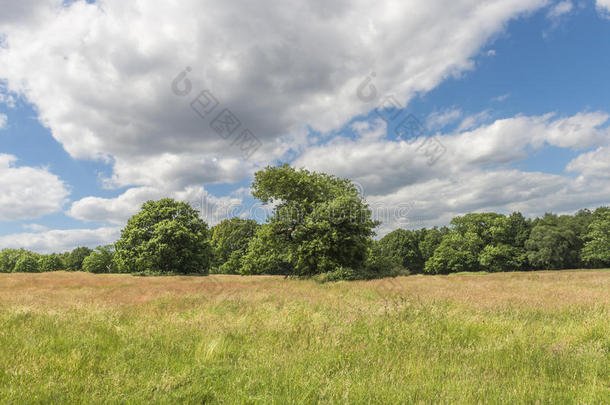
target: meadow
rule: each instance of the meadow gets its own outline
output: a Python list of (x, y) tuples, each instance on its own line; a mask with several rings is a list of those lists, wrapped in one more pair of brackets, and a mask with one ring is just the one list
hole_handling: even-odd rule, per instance
[(139, 277), (128, 275), (60, 272), (33, 274), (0, 274), (0, 404), (72, 403), (246, 403), (250, 404), (373, 403), (610, 403), (610, 270), (582, 270), (402, 277), (368, 281), (325, 283), (271, 276)]

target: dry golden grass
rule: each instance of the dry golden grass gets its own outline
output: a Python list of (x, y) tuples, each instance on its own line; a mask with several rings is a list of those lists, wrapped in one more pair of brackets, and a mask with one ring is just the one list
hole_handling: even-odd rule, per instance
[(501, 403), (610, 403), (610, 271), (573, 271), (415, 276), (369, 281), (320, 284), (310, 281), (270, 277), (211, 276), (207, 277), (135, 277), (128, 275), (95, 275), (83, 273), (0, 274), (0, 404), (61, 403), (195, 403)]
[(568, 306), (589, 305), (610, 306), (610, 270), (573, 270), (569, 271), (548, 271), (483, 274), (469, 274), (442, 276), (411, 276), (369, 281), (332, 283), (320, 285), (312, 281), (293, 280), (277, 276), (258, 276), (246, 277), (226, 275), (167, 277), (136, 277), (129, 275), (97, 275), (85, 273), (60, 272), (36, 274), (0, 274), (0, 304), (7, 306), (18, 305), (45, 308), (69, 306), (89, 306), (136, 305), (161, 298), (200, 297), (212, 300), (237, 299), (252, 301), (281, 297), (315, 301), (341, 298), (351, 300), (359, 297), (372, 298), (376, 296), (381, 300), (401, 298), (420, 301), (452, 301), (476, 307), (495, 307), (509, 305), (529, 306), (533, 308), (559, 308)]

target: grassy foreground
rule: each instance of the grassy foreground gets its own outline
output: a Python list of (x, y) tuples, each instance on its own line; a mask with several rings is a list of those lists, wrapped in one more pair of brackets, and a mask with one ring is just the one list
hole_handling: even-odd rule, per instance
[(565, 271), (443, 276), (415, 276), (365, 282), (324, 284), (272, 277), (244, 277), (232, 276), (140, 278), (123, 275), (93, 275), (81, 273), (0, 274), (0, 403), (305, 403), (610, 403), (610, 271)]

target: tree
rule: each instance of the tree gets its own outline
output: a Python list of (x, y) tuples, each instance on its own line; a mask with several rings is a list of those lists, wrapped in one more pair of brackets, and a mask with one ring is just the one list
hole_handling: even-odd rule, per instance
[(286, 268), (291, 267), (292, 275), (307, 276), (333, 271), (339, 268), (364, 269), (371, 245), (371, 238), (378, 223), (371, 219), (371, 210), (358, 194), (356, 187), (348, 180), (321, 173), (310, 172), (303, 169), (297, 170), (287, 165), (277, 167), (269, 167), (256, 173), (252, 187), (254, 196), (266, 204), (275, 203), (275, 208), (264, 229), (257, 233), (258, 240), (253, 240), (248, 253), (244, 258), (245, 271), (258, 273), (264, 268), (255, 268), (265, 260), (254, 256), (260, 253), (261, 249), (273, 252), (274, 258), (273, 264)]
[(452, 228), (459, 233), (463, 235), (467, 233), (472, 233), (478, 235), (482, 242), (483, 246), (494, 243), (499, 243), (508, 242), (508, 222), (507, 217), (501, 214), (493, 213), (470, 213), (463, 216), (453, 218), (451, 222)]
[(237, 218), (233, 218), (224, 220), (212, 228), (211, 244), (214, 255), (213, 271), (218, 273), (233, 274), (238, 274), (240, 271), (242, 257), (246, 254), (249, 242), (253, 239), (259, 226), (257, 221)]
[(412, 273), (420, 273), (423, 271), (425, 262), (419, 247), (423, 234), (419, 232), (406, 230), (402, 229), (398, 229), (388, 234), (375, 243), (375, 252), (377, 257), (386, 257), (391, 263), (395, 263), (405, 269), (407, 269)]
[(282, 275), (290, 275), (295, 273), (294, 265), (291, 261), (289, 246), (285, 239), (285, 235), (277, 232), (272, 224), (265, 224), (258, 227), (254, 237), (248, 245), (247, 252), (242, 258), (240, 265), (240, 274), (245, 275), (265, 274)]
[(0, 272), (5, 273), (11, 273), (15, 271), (15, 267), (17, 262), (22, 255), (28, 251), (21, 249), (11, 249), (7, 248), (0, 251)]
[(83, 271), (93, 273), (112, 273), (116, 271), (116, 268), (114, 264), (114, 249), (112, 245), (105, 246), (99, 246), (88, 256), (84, 259), (82, 267), (83, 267)]
[(499, 243), (501, 244), (489, 245), (485, 246), (479, 255), (479, 263), (482, 269), (492, 272), (510, 271), (521, 270), (527, 264), (527, 257), (524, 249), (510, 245)]
[(434, 274), (467, 271), (475, 271), (479, 270), (478, 255), (483, 246), (483, 241), (478, 235), (472, 232), (466, 232), (464, 235), (456, 231), (452, 231), (443, 238), (441, 243), (432, 256), (425, 264), (425, 272)]
[(434, 251), (439, 247), (442, 241), (443, 237), (449, 233), (449, 229), (447, 227), (443, 227), (439, 230), (440, 229), (436, 227), (432, 227), (434, 228), (421, 230), (423, 236), (420, 236), (421, 241), (420, 241), (418, 246), (420, 251), (422, 255), (422, 261), (426, 262), (434, 255)]
[(68, 269), (74, 271), (78, 271), (82, 270), (82, 264), (84, 260), (92, 251), (89, 247), (78, 247), (71, 251), (71, 252), (67, 258), (66, 265)]
[(212, 255), (208, 237), (208, 226), (188, 203), (177, 201), (167, 198), (157, 201), (149, 201), (144, 204), (140, 212), (129, 219), (116, 244), (115, 261), (120, 272), (149, 272), (192, 274), (208, 274)]
[(40, 272), (48, 272), (61, 270), (65, 269), (65, 264), (59, 255), (55, 253), (51, 253), (53, 254), (45, 255), (41, 256), (39, 260)]
[(582, 257), (583, 261), (592, 266), (610, 266), (610, 207), (599, 207), (593, 214), (592, 220), (588, 226), (586, 234), (584, 235), (585, 243), (582, 252)]
[(38, 259), (38, 255), (31, 252), (27, 252), (22, 253), (15, 265), (14, 272), (23, 273), (35, 273), (40, 272), (40, 268)]
[(553, 214), (546, 214), (543, 218), (536, 219), (529, 238), (525, 244), (527, 251), (527, 256), (530, 263), (533, 267), (541, 269), (561, 269), (578, 267), (580, 263), (580, 252), (583, 243), (575, 229), (573, 217), (565, 216), (559, 217)]

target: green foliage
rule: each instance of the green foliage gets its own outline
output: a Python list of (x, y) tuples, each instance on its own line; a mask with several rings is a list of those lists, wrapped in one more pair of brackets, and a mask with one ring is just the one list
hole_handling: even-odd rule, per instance
[(590, 223), (587, 228), (587, 232), (584, 236), (585, 242), (582, 252), (582, 260), (590, 265), (597, 266), (610, 266), (610, 207), (599, 207), (594, 213)]
[(92, 250), (87, 247), (77, 247), (69, 254), (66, 260), (66, 265), (69, 270), (74, 271), (78, 271), (82, 270), (82, 265), (85, 258), (91, 254)]
[(27, 252), (22, 253), (15, 265), (14, 272), (19, 273), (36, 273), (40, 272), (39, 258), (37, 254), (31, 252)]
[(237, 218), (233, 218), (224, 220), (212, 228), (211, 245), (214, 255), (214, 262), (212, 271), (215, 273), (234, 274), (240, 273), (241, 263), (242, 257), (247, 253), (248, 245), (254, 237), (259, 226), (256, 221)]
[(7, 248), (0, 251), (0, 273), (11, 273), (15, 271), (15, 267), (17, 262), (22, 255), (28, 251), (21, 249), (13, 249)]
[(565, 216), (559, 217), (553, 214), (547, 214), (542, 218), (536, 219), (529, 238), (525, 244), (527, 251), (527, 256), (530, 263), (534, 268), (545, 269), (552, 269), (575, 268), (580, 266), (579, 252), (582, 247), (582, 241), (579, 237), (578, 230), (578, 220), (573, 217)]
[(112, 273), (116, 271), (116, 267), (114, 264), (114, 247), (110, 245), (108, 246), (99, 246), (88, 256), (84, 259), (82, 267), (84, 271), (92, 273)]
[(387, 258), (393, 263), (405, 269), (407, 269), (412, 273), (419, 273), (423, 272), (425, 261), (422, 253), (420, 249), (420, 244), (426, 236), (425, 231), (411, 231), (402, 229), (398, 229), (388, 234), (376, 243), (374, 249), (377, 256)]
[(39, 264), (41, 272), (48, 272), (62, 270), (66, 268), (65, 264), (60, 255), (53, 253), (54, 254), (44, 255), (39, 258)]
[(286, 236), (277, 232), (272, 224), (264, 224), (258, 228), (253, 239), (250, 241), (246, 255), (241, 259), (240, 274), (245, 275), (265, 274), (286, 275), (294, 274), (294, 266), (291, 262), (289, 249), (285, 240)]
[[(244, 258), (244, 274), (259, 274), (270, 270), (289, 269), (293, 275), (306, 276), (334, 271), (340, 268), (362, 269), (365, 265), (375, 227), (379, 224), (371, 219), (371, 212), (368, 206), (360, 197), (355, 186), (348, 180), (325, 174), (312, 172), (302, 169), (298, 170), (286, 165), (279, 167), (269, 167), (256, 173), (252, 188), (254, 197), (258, 198), (264, 203), (276, 203), (273, 214), (263, 231), (256, 236), (263, 240), (252, 241), (248, 253)], [(271, 255), (271, 259), (263, 259), (254, 256), (264, 252)]]
[(495, 245), (486, 245), (479, 255), (479, 263), (482, 270), (493, 272), (509, 271), (522, 270), (527, 263), (527, 258), (525, 249), (504, 244), (499, 244)]
[(144, 204), (140, 212), (129, 219), (128, 223), (121, 233), (121, 237), (115, 246), (116, 250), (115, 261), (120, 272), (144, 272), (148, 271), (166, 273), (197, 274), (207, 274), (209, 270), (212, 254), (208, 238), (208, 226), (188, 203), (176, 201), (172, 199), (164, 199), (157, 201), (149, 201)]
[(426, 273), (436, 274), (478, 270), (478, 255), (483, 247), (483, 240), (475, 233), (468, 231), (464, 234), (456, 231), (452, 231), (443, 238), (441, 243), (435, 251), (433, 256), (426, 262), (425, 269)]
[(434, 227), (428, 230), (424, 229), (421, 231), (423, 236), (418, 246), (422, 256), (424, 263), (428, 261), (434, 254), (434, 252), (440, 245), (442, 241), (443, 237), (449, 233), (449, 229), (446, 227), (442, 227), (441, 229)]

